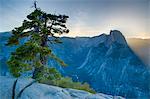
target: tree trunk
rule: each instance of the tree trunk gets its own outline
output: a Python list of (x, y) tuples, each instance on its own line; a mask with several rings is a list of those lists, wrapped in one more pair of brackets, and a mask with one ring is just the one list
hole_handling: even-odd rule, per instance
[[(38, 73), (41, 73), (44, 69), (44, 67), (47, 63), (47, 57), (46, 56), (42, 56), (40, 53), (40, 59), (42, 66), (40, 67), (35, 67), (35, 69), (34, 69), (32, 78), (35, 79), (37, 78)], [(42, 37), (42, 41), (41, 45), (42, 47), (46, 47), (47, 45), (47, 35), (45, 35)]]
[(35, 79), (39, 78), (37, 77), (39, 73), (41, 73), (43, 71), (44, 67), (42, 65), (41, 67), (35, 68), (33, 72), (32, 78)]
[[(47, 40), (48, 36), (45, 32), (44, 35), (42, 37), (42, 41), (41, 45), (42, 47), (46, 47), (47, 45)], [(47, 61), (47, 57), (45, 56), (40, 55), (40, 60), (43, 65), (46, 65)], [(45, 18), (44, 28), (47, 28), (47, 19)]]
[[(47, 47), (47, 35), (46, 34), (42, 37), (42, 41), (41, 46), (43, 47)], [(47, 57), (46, 56), (42, 56), (40, 53), (40, 60), (43, 65), (46, 65), (47, 59)]]
[[(47, 63), (47, 57), (46, 56), (42, 56), (40, 53), (40, 61), (42, 65), (41, 67), (35, 68), (33, 74), (32, 78), (35, 79), (37, 78), (38, 73), (41, 73), (44, 69), (44, 67)], [(45, 34), (42, 36), (42, 40), (41, 45), (43, 47), (47, 47), (47, 42), (48, 36), (49, 35)], [(47, 25), (46, 27), (47, 20), (45, 20), (44, 28), (45, 27), (46, 29)]]

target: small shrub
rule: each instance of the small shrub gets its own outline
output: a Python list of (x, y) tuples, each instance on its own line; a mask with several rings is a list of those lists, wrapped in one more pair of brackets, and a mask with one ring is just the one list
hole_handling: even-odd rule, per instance
[(97, 93), (91, 88), (90, 88), (89, 84), (85, 83), (81, 84), (83, 83), (77, 82), (73, 82), (73, 80), (71, 78), (67, 77), (61, 77), (61, 79), (50, 80), (46, 80), (41, 83), (44, 83), (49, 85), (53, 85), (65, 88), (69, 88), (81, 90), (87, 91), (91, 93)]

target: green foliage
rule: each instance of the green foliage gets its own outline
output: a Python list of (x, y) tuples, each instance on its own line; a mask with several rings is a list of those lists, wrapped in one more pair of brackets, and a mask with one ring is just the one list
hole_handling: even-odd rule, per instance
[(42, 11), (36, 7), (36, 2), (35, 4), (35, 8), (36, 8), (31, 14), (27, 15), (27, 20), (23, 20), (22, 26), (16, 28), (12, 30), (12, 35), (9, 39), (6, 45), (10, 46), (14, 45), (18, 45), (21, 39), (23, 38), (27, 38), (28, 40), (23, 44), (18, 47), (15, 52), (12, 52), (11, 55), (10, 59), (7, 61), (9, 69), (13, 76), (17, 77), (21, 76), (22, 73), (25, 73), (29, 71), (33, 71), (33, 78), (42, 83), (50, 84), (58, 86), (67, 88), (71, 88), (88, 91), (94, 93), (96, 92), (92, 90), (87, 83), (82, 84), (78, 82), (73, 82), (72, 79), (62, 77), (60, 73), (54, 68), (48, 68), (46, 65), (48, 57), (55, 60), (56, 61), (63, 66), (67, 66), (63, 61), (53, 54), (51, 49), (48, 47), (48, 43), (52, 43), (56, 44), (57, 43), (61, 43), (61, 41), (54, 35), (58, 34), (60, 35), (64, 33), (68, 33), (69, 31), (66, 26), (65, 24), (67, 20), (69, 17), (65, 15), (62, 15), (48, 14), (43, 11)]
[(61, 79), (61, 74), (54, 68), (52, 68), (44, 67), (40, 73), (39, 71), (37, 75), (36, 75), (38, 79), (35, 79), (38, 81), (42, 83), (46, 82), (47, 81), (51, 82), (55, 80)]
[(65, 88), (69, 88), (81, 90), (87, 91), (91, 93), (97, 93), (91, 88), (90, 88), (89, 84), (85, 83), (81, 84), (83, 83), (77, 82), (72, 81), (72, 79), (68, 77), (61, 77), (60, 79), (50, 80), (48, 79), (42, 82), (43, 83), (51, 85), (53, 85)]
[(26, 72), (29, 71), (33, 71), (34, 75), (33, 79), (40, 79), (41, 76), (48, 77), (43, 79), (49, 79), (50, 76), (44, 76), (50, 74), (49, 70), (52, 73), (56, 73), (57, 75), (57, 72), (51, 68), (49, 69), (45, 67), (47, 67), (46, 65), (48, 57), (49, 57), (52, 59), (53, 59), (63, 66), (67, 66), (66, 65), (63, 61), (53, 54), (51, 49), (48, 47), (48, 43), (61, 43), (55, 35), (58, 34), (68, 33), (69, 31), (66, 26), (65, 23), (67, 22), (68, 16), (64, 15), (47, 14), (47, 13), (35, 7), (35, 9), (31, 14), (27, 15), (27, 19), (23, 21), (22, 26), (14, 28), (12, 31), (12, 35), (9, 39), (6, 45), (10, 46), (19, 44), (21, 39), (24, 38), (28, 39), (26, 42), (18, 47), (15, 52), (11, 53), (11, 56), (7, 63), (8, 63), (9, 69), (13, 76), (17, 77), (21, 76), (21, 74)]

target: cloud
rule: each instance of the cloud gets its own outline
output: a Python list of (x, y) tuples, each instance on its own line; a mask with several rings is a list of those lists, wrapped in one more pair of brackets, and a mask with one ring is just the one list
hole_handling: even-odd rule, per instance
[[(68, 28), (69, 26), (70, 32), (67, 36), (90, 36), (99, 35), (99, 34), (104, 32), (108, 32), (112, 29), (118, 29), (123, 32), (126, 37), (141, 36), (149, 36), (150, 38), (150, 8), (150, 4), (149, 0), (38, 0), (38, 6), (39, 6), (45, 11), (49, 13), (57, 13), (69, 15), (69, 19), (67, 24)], [(0, 18), (1, 23), (0, 24), (0, 31), (7, 31), (12, 29), (17, 26), (21, 25), (21, 22), (25, 19), (26, 15), (30, 13), (30, 12), (34, 9), (30, 7), (34, 4), (32, 0), (0, 0), (1, 4), (0, 9), (1, 13)]]

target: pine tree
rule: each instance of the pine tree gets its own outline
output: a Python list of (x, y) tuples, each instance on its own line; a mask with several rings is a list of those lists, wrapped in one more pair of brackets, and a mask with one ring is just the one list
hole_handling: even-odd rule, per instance
[[(24, 20), (22, 24), (23, 25), (12, 30), (12, 35), (9, 39), (7, 43), (8, 46), (15, 45), (19, 45), (19, 46), (16, 50), (16, 51), (11, 53), (11, 56), (7, 63), (8, 63), (9, 69), (13, 76), (18, 77), (22, 75), (22, 74), (30, 71), (31, 72), (33, 71), (32, 75), (33, 74), (32, 78), (37, 79), (46, 78), (48, 79), (59, 78), (60, 76), (59, 72), (54, 68), (49, 68), (45, 65), (47, 65), (48, 58), (50, 57), (53, 59), (54, 59), (63, 66), (66, 66), (66, 64), (61, 60), (54, 55), (48, 45), (52, 43), (56, 44), (57, 43), (62, 43), (56, 35), (57, 34), (61, 35), (61, 34), (70, 32), (69, 31), (65, 24), (66, 22), (69, 17), (65, 15), (48, 14), (40, 9), (39, 7), (38, 9), (35, 1), (34, 5), (35, 9), (31, 14), (27, 15), (27, 20)], [(23, 43), (25, 44), (20, 44), (20, 40), (23, 38), (26, 38), (26, 42)]]

